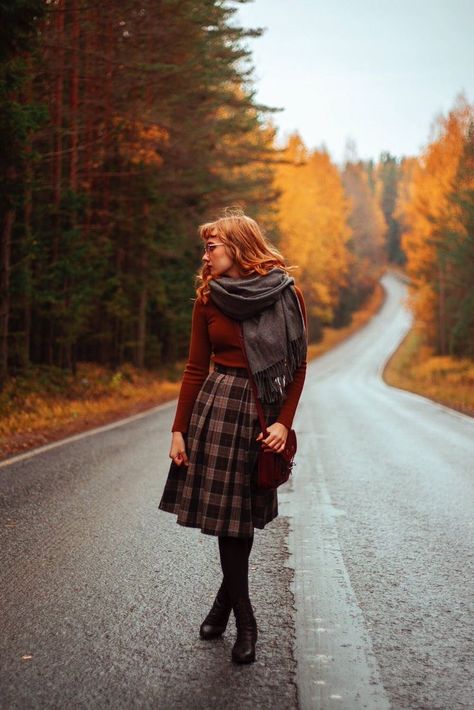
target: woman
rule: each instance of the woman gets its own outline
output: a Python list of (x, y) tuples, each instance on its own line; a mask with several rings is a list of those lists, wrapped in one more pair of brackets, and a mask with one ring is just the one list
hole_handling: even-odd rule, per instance
[[(203, 265), (198, 275), (197, 298), (194, 303), (189, 358), (185, 369), (172, 430), (172, 440), (169, 456), (172, 461), (159, 508), (177, 515), (177, 524), (200, 528), (203, 533), (217, 536), (223, 579), (211, 609), (199, 628), (202, 639), (216, 638), (224, 632), (232, 609), (236, 619), (237, 637), (232, 650), (232, 660), (237, 663), (254, 662), (257, 626), (249, 596), (248, 563), (255, 528), (263, 529), (278, 513), (277, 492), (256, 489), (255, 466), (260, 444), (278, 452), (283, 450), (305, 380), (307, 342), (305, 305), (302, 294), (289, 275), (281, 255), (264, 237), (257, 223), (239, 211), (198, 228), (204, 243)], [(259, 426), (256, 406), (239, 338), (240, 321), (250, 368), (256, 381), (266, 420), (268, 435), (264, 438)], [(208, 372), (211, 358), (215, 368)]]

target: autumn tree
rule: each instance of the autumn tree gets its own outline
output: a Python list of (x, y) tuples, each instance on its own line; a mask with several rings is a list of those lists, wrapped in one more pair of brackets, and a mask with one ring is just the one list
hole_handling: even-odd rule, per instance
[(448, 217), (440, 231), (441, 238), (437, 247), (440, 259), (443, 263), (446, 275), (445, 300), (446, 338), (448, 342), (448, 350), (451, 355), (474, 358), (474, 114), (470, 120), (462, 152), (460, 157), (452, 191), (448, 196)]
[[(397, 213), (404, 226), (402, 245), (407, 257), (407, 270), (412, 280), (410, 291), (410, 302), (418, 321), (424, 326), (427, 341), (438, 354), (447, 354), (449, 337), (448, 298), (449, 285), (454, 277), (452, 260), (446, 257), (446, 235), (461, 234), (463, 229), (459, 222), (459, 211), (454, 208), (455, 200), (453, 196), (459, 188), (458, 181), (460, 161), (465, 149), (473, 109), (461, 95), (446, 118), (441, 116), (434, 123), (430, 141), (420, 158), (415, 161), (409, 175), (409, 185), (403, 185), (397, 205)], [(460, 190), (465, 190), (465, 183)]]
[(351, 310), (360, 306), (372, 291), (384, 268), (386, 261), (386, 246), (385, 237), (387, 226), (375, 187), (375, 182), (364, 162), (359, 160), (355, 162), (346, 162), (342, 175), (342, 181), (349, 204), (348, 224), (351, 230), (351, 237), (347, 245), (350, 256), (350, 268), (348, 282), (344, 291), (341, 295), (341, 302), (338, 315), (338, 323), (346, 323)]
[(402, 265), (407, 261), (405, 255), (401, 247), (401, 225), (395, 214), (396, 205), (398, 193), (398, 186), (400, 178), (400, 160), (393, 156), (387, 152), (383, 152), (375, 168), (375, 178), (377, 185), (376, 189), (380, 206), (387, 226), (386, 237), (386, 248), (387, 258), (390, 263)]
[(326, 152), (309, 151), (297, 133), (289, 138), (283, 157), (284, 161), (278, 166), (276, 183), (281, 192), (279, 203), (279, 225), (282, 236), (281, 245), (284, 253), (299, 266), (298, 281), (304, 290), (308, 306), (309, 328), (314, 340), (320, 336), (323, 324), (332, 323), (339, 303), (341, 288), (347, 283), (349, 260), (347, 248), (350, 232), (347, 222), (349, 214), (349, 204), (345, 196), (339, 173)]

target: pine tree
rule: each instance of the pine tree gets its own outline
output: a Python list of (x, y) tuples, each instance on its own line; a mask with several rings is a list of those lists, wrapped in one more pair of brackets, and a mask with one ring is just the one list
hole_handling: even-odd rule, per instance
[(461, 154), (455, 181), (455, 187), (449, 196), (452, 218), (444, 230), (438, 247), (439, 257), (446, 266), (447, 279), (446, 288), (446, 311), (448, 349), (450, 354), (455, 356), (474, 358), (474, 120), (471, 120), (467, 133), (464, 148)]
[(18, 359), (21, 348), (14, 340), (22, 335), (11, 331), (16, 317), (13, 301), (22, 279), (22, 270), (27, 257), (26, 234), (21, 232), (21, 221), (28, 218), (31, 181), (28, 163), (30, 156), (30, 136), (44, 118), (41, 106), (28, 98), (29, 92), (31, 54), (34, 50), (37, 39), (37, 22), (44, 12), (44, 3), (40, 0), (16, 0), (0, 3), (0, 161), (2, 168), (0, 179), (0, 213), (1, 217), (0, 282), (0, 387), (3, 387), (9, 371), (10, 363)]

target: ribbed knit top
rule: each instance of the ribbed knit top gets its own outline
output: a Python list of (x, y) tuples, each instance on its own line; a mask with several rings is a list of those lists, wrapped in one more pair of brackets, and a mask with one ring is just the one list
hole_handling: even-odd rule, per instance
[[(245, 368), (246, 364), (239, 341), (239, 323), (225, 315), (212, 301), (211, 295), (206, 305), (196, 299), (193, 306), (191, 336), (188, 360), (183, 375), (175, 418), (172, 427), (172, 431), (186, 432), (188, 427), (195, 401), (204, 381), (209, 373), (211, 362), (233, 367)], [(285, 399), (277, 420), (290, 429), (300, 397), (306, 374), (307, 363), (305, 359), (294, 373), (294, 378), (287, 386)], [(307, 316), (302, 291), (295, 285), (295, 290), (300, 303), (306, 327), (307, 327)]]

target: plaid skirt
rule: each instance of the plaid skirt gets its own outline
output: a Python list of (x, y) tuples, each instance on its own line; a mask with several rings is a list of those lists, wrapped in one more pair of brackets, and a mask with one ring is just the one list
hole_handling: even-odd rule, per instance
[[(256, 464), (260, 443), (255, 440), (261, 430), (254, 398), (246, 369), (215, 364), (214, 369), (206, 378), (194, 404), (188, 430), (183, 436), (189, 461), (188, 466), (171, 463), (161, 500), (159, 504), (160, 509), (177, 515), (177, 523), (184, 526), (200, 528), (203, 533), (220, 536), (252, 537), (255, 527), (261, 529), (278, 515), (278, 502), (276, 490), (264, 491), (256, 489)], [(277, 420), (281, 406), (275, 403), (263, 405), (267, 426)]]

